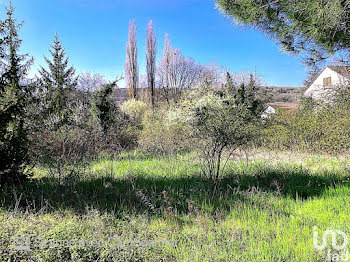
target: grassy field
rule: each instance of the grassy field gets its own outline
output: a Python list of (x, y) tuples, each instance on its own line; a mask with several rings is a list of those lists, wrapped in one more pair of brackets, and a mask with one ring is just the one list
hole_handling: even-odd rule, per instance
[[(67, 177), (54, 177), (44, 168), (37, 170), (35, 176), (25, 184), (16, 188), (4, 188), (1, 193), (0, 230), (1, 239), (0, 248), (1, 261), (158, 261), (327, 261), (327, 249), (320, 251), (313, 247), (314, 226), (318, 226), (319, 244), (323, 233), (327, 229), (343, 230), (350, 237), (350, 161), (345, 157), (338, 158), (324, 156), (296, 154), (277, 154), (258, 152), (247, 161), (242, 157), (230, 162), (216, 190), (211, 180), (201, 176), (199, 163), (192, 154), (173, 157), (157, 157), (136, 153), (118, 158), (97, 160)], [(29, 245), (30, 250), (17, 250), (21, 247), (27, 249)], [(331, 254), (337, 253), (336, 249), (331, 249)]]

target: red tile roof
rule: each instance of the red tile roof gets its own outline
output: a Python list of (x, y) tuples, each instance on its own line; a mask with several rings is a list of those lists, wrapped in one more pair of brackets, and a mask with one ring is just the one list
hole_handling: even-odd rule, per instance
[(296, 109), (298, 106), (298, 104), (284, 104), (277, 103), (273, 104), (268, 104), (275, 109), (281, 108), (289, 110), (294, 109)]

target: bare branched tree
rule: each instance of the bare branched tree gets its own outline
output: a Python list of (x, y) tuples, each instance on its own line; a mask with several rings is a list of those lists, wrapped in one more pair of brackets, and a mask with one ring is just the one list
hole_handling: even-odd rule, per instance
[(126, 51), (125, 73), (126, 79), (127, 88), (129, 88), (132, 92), (132, 97), (136, 99), (137, 95), (138, 84), (139, 78), (138, 74), (139, 74), (138, 70), (137, 55), (138, 51), (137, 46), (136, 27), (136, 23), (132, 20), (129, 24), (129, 33)]
[(106, 82), (104, 76), (98, 73), (97, 73), (84, 72), (79, 75), (77, 89), (88, 93), (91, 93), (95, 91), (100, 89)]
[(77, 85), (76, 91), (69, 95), (73, 98), (75, 106), (74, 119), (75, 123), (80, 125), (88, 119), (91, 112), (92, 100), (92, 94), (97, 90), (101, 89), (106, 83), (104, 76), (98, 73), (83, 72), (79, 75)]
[(148, 25), (147, 31), (146, 44), (146, 53), (147, 73), (147, 77), (148, 87), (150, 90), (152, 107), (154, 107), (155, 101), (155, 84), (156, 62), (157, 42), (156, 35), (153, 28), (153, 24), (152, 20), (151, 20)]
[(163, 89), (163, 96), (169, 104), (171, 99), (175, 102), (177, 102), (181, 96), (184, 90), (194, 87), (198, 80), (200, 79), (203, 66), (198, 64), (192, 59), (186, 59), (181, 52), (180, 49), (175, 49), (172, 47), (167, 34), (165, 37), (165, 44), (162, 58), (157, 69), (158, 82), (159, 86)]
[(230, 73), (232, 80), (234, 86), (238, 86), (242, 84), (248, 85), (251, 80), (251, 77), (253, 77), (254, 81), (257, 86), (265, 86), (264, 80), (263, 77), (255, 72), (243, 71), (239, 72), (234, 72)]
[(226, 80), (224, 76), (225, 70), (214, 63), (212, 63), (208, 65), (202, 65), (202, 68), (199, 81), (198, 82), (198, 87), (209, 89), (215, 89), (222, 86), (222, 85), (226, 83)]

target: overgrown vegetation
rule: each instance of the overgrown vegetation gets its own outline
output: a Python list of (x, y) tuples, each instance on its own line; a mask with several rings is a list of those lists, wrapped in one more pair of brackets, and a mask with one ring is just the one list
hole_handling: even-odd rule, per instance
[(261, 144), (271, 149), (286, 150), (296, 150), (300, 151), (335, 154), (344, 153), (348, 153), (350, 149), (350, 112), (347, 106), (343, 104), (319, 105), (312, 101), (305, 101), (303, 105), (300, 109), (293, 111), (279, 111), (273, 119), (268, 127), (264, 130), (265, 135), (262, 137), (263, 143)]
[(245, 146), (252, 141), (258, 130), (259, 122), (261, 122), (262, 102), (255, 97), (255, 84), (252, 77), (247, 87), (243, 82), (239, 87), (234, 87), (229, 73), (227, 73), (227, 82), (225, 88), (219, 91), (209, 92), (198, 99), (190, 106), (189, 123), (192, 129), (192, 135), (196, 144), (202, 155), (204, 161), (203, 170), (204, 174), (217, 181), (220, 177), (220, 175), (227, 162), (222, 166), (223, 155), (227, 153), (229, 159), (237, 149)]
[[(319, 103), (310, 99), (303, 99), (298, 109), (292, 110), (277, 109), (276, 115), (262, 117), (267, 105), (258, 77), (248, 74), (235, 74), (224, 71), (216, 65), (202, 65), (184, 56), (179, 48), (173, 48), (167, 34), (162, 57), (157, 64), (156, 57), (157, 43), (152, 21), (148, 24), (146, 60), (147, 70), (146, 82), (139, 77), (137, 57), (136, 23), (130, 22), (125, 68), (127, 85), (131, 99), (119, 104), (116, 90), (121, 77), (110, 83), (98, 74), (84, 73), (77, 77), (57, 34), (50, 49), (51, 59), (46, 59), (47, 68), (41, 67), (38, 78), (32, 79), (25, 77), (32, 61), (19, 53), (21, 41), (18, 37), (18, 26), (13, 18), (14, 9), (10, 3), (6, 20), (1, 22), (0, 54), (1, 62), (0, 95), (0, 237), (0, 260), (9, 261), (194, 261), (324, 261), (328, 253), (312, 248), (312, 227), (316, 224), (321, 231), (332, 227), (349, 234), (350, 176), (349, 172), (350, 132), (349, 87), (345, 85), (338, 88), (331, 103)], [(218, 1), (225, 11), (257, 26), (268, 26), (271, 21), (256, 21), (250, 19), (269, 17), (274, 22), (282, 22), (272, 14), (278, 6), (284, 3), (283, 13), (294, 16), (300, 14), (291, 12), (289, 3), (275, 1), (262, 9), (253, 1), (241, 1), (232, 9), (227, 1)], [(277, 34), (285, 46), (293, 49), (297, 43), (285, 33), (286, 25), (276, 24)], [(320, 40), (321, 31), (312, 44), (328, 45), (330, 38)], [(251, 7), (252, 13), (241, 14), (241, 5)], [(342, 38), (343, 30), (336, 33), (340, 44), (347, 44)], [(342, 12), (342, 3), (338, 3), (335, 11)], [(23, 243), (27, 250), (17, 250)], [(30, 170), (32, 177), (25, 179)]]
[[(15, 189), (5, 188), (0, 195), (2, 210), (0, 214), (1, 255), (4, 260), (17, 258), (37, 261), (98, 260), (102, 261), (149, 260), (182, 261), (195, 260), (214, 261), (218, 259), (226, 261), (275, 261), (282, 258), (288, 261), (324, 261), (328, 251), (317, 251), (312, 244), (313, 225), (317, 225), (320, 231), (334, 227), (349, 234), (349, 173), (345, 170), (349, 164), (348, 159), (318, 156), (290, 155), (261, 152), (265, 157), (251, 157), (248, 167), (243, 154), (242, 160), (230, 161), (215, 192), (210, 179), (197, 175), (201, 172), (200, 163), (193, 155), (179, 155), (172, 157), (147, 156), (141, 153), (124, 154), (115, 159), (94, 161), (76, 176), (61, 180), (52, 176), (43, 169), (37, 170), (34, 179)], [(30, 237), (30, 251), (15, 251), (14, 245), (25, 242)]]

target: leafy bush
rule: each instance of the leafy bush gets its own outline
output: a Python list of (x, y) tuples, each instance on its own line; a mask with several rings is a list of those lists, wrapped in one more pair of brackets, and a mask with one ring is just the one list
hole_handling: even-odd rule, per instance
[(116, 113), (117, 109), (117, 108), (114, 102), (111, 98), (111, 95), (113, 91), (113, 84), (106, 84), (100, 89), (94, 92), (93, 97), (93, 110), (98, 120), (101, 127), (105, 133), (107, 132), (109, 128), (113, 125), (114, 121), (114, 117), (112, 116)]
[(44, 131), (40, 137), (38, 137), (41, 141), (36, 141), (36, 148), (33, 150), (38, 150), (38, 154), (43, 162), (55, 162), (61, 160), (76, 162), (77, 161), (81, 161), (89, 156), (95, 155), (97, 148), (98, 135), (93, 133), (97, 130), (87, 130), (76, 128), (72, 129), (64, 128), (59, 129), (61, 130), (53, 131)]
[(276, 115), (270, 126), (264, 130), (263, 145), (273, 149), (280, 149), (299, 150), (311, 152), (341, 153), (350, 150), (350, 111), (345, 108), (334, 106), (325, 106), (325, 107), (312, 110), (280, 111)]
[(343, 85), (339, 87), (338, 87), (335, 93), (335, 97), (334, 102), (340, 107), (350, 110), (350, 85)]
[(136, 131), (129, 124), (127, 119), (121, 117), (116, 119), (114, 124), (105, 133), (92, 118), (90, 123), (82, 128), (75, 126), (65, 126), (57, 130), (44, 130), (35, 134), (32, 138), (33, 143), (32, 144), (31, 150), (33, 157), (40, 161), (41, 163), (54, 164), (59, 162), (63, 163), (76, 163), (96, 157), (103, 153), (114, 154), (118, 153), (122, 150), (134, 148), (137, 144), (137, 140)]
[(121, 107), (120, 105), (120, 110), (125, 114), (129, 116), (136, 124), (140, 124), (141, 123), (146, 112), (150, 109), (148, 105), (142, 101), (137, 100), (133, 99), (131, 99), (122, 103)]
[(151, 111), (146, 111), (142, 124), (143, 126), (139, 139), (139, 146), (142, 150), (153, 153), (167, 154), (171, 154), (186, 151), (190, 149), (189, 133), (190, 129), (187, 123), (182, 119), (183, 113), (180, 109), (171, 108), (173, 109), (162, 109)]
[(226, 94), (220, 94), (209, 92), (207, 95), (202, 97), (198, 100), (193, 102), (190, 108), (190, 116), (188, 121), (193, 129), (193, 136), (197, 141), (193, 144), (202, 152), (204, 163), (204, 173), (211, 178), (218, 179), (222, 172), (222, 159), (223, 154), (227, 151), (230, 157), (235, 150), (240, 147), (248, 144), (255, 134), (257, 121), (258, 119), (246, 105), (242, 104), (238, 104), (235, 98)]

